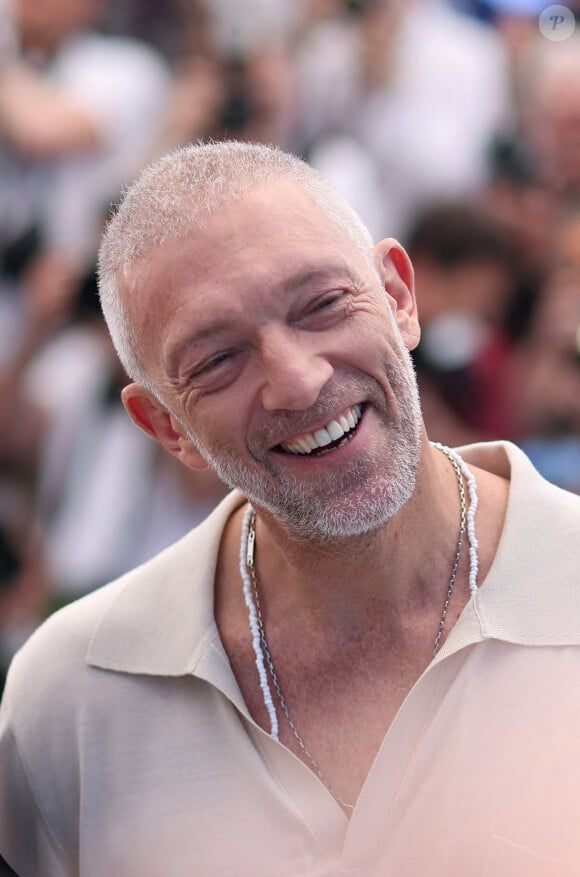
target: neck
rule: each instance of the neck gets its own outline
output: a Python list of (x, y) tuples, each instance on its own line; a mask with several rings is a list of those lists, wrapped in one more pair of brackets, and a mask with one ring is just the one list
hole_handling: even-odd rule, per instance
[(289, 617), (298, 612), (303, 621), (307, 616), (332, 618), (339, 624), (353, 621), (359, 613), (364, 616), (381, 605), (388, 607), (391, 613), (415, 606), (424, 608), (430, 601), (440, 605), (441, 589), (433, 584), (447, 582), (450, 563), (456, 550), (460, 511), (456, 476), (450, 463), (441, 453), (427, 445), (423, 451), (417, 475), (417, 485), (411, 498), (395, 517), (385, 525), (364, 535), (336, 540), (322, 544), (299, 539), (264, 510), (258, 509), (256, 566), (271, 611), (279, 617)]
[[(463, 551), (462, 569), (457, 568), (467, 516), (459, 462), (452, 452), (449, 458), (429, 446), (422, 458), (420, 472), (412, 499), (390, 524), (369, 535), (322, 546), (299, 540), (261, 511), (256, 544), (252, 551), (255, 511), (243, 506), (228, 531), (237, 535), (238, 581), (235, 593), (245, 605), (242, 619), (230, 600), (229, 612), (219, 598), (216, 603), (216, 619), (248, 708), (254, 720), (308, 764), (346, 812), (350, 812), (387, 729), (408, 692), (437, 651), (467, 601), (467, 552)], [(484, 505), (495, 521), (505, 506), (505, 488), (493, 476)], [(465, 585), (448, 613), (456, 576)], [(227, 564), (218, 568), (218, 582), (228, 575)], [(239, 523), (244, 521), (241, 545)]]

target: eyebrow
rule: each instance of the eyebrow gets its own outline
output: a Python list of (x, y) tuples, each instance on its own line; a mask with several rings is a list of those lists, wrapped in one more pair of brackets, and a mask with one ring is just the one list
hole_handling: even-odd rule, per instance
[(294, 289), (300, 289), (310, 285), (316, 282), (327, 281), (340, 276), (352, 279), (352, 274), (345, 264), (341, 264), (330, 262), (321, 267), (305, 269), (283, 279), (280, 284), (281, 289), (285, 292), (289, 292)]
[[(276, 288), (284, 294), (294, 291), (298, 291), (312, 285), (324, 282), (335, 281), (340, 277), (352, 280), (352, 273), (345, 263), (330, 262), (314, 268), (307, 268), (289, 275), (281, 280)], [(167, 363), (170, 370), (174, 372), (178, 362), (186, 351), (192, 349), (197, 345), (220, 334), (221, 332), (230, 331), (235, 323), (234, 319), (225, 317), (217, 319), (197, 329), (194, 333), (180, 339), (171, 348), (167, 357)]]

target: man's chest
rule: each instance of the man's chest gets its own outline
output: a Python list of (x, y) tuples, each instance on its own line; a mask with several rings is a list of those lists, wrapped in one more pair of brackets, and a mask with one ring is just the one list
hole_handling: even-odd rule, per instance
[(229, 658), (246, 706), (253, 720), (267, 733), (272, 732), (272, 721), (276, 721), (275, 736), (312, 771), (347, 812), (352, 809), (386, 735), (402, 704), (429, 662), (432, 648), (429, 626), (426, 634), (393, 642), (390, 649), (372, 641), (378, 635), (369, 633), (368, 642), (347, 644), (342, 648), (312, 650), (306, 642), (297, 637), (294, 648), (266, 648), (261, 680), (256, 664), (255, 654), (247, 638), (230, 647)]
[[(559, 861), (561, 877), (580, 873), (580, 843), (576, 826), (580, 805), (580, 767), (577, 755), (579, 701), (571, 673), (575, 661), (567, 658), (560, 667), (562, 678), (570, 679), (567, 699), (550, 683), (557, 666), (545, 650), (522, 649), (514, 656), (499, 642), (451, 657), (427, 671), (409, 691), (378, 748), (350, 823), (311, 769), (282, 744), (272, 739), (213, 685), (199, 678), (159, 679), (103, 673), (93, 680), (91, 700), (66, 747), (69, 760), (76, 746), (82, 781), (56, 800), (55, 784), (48, 786), (36, 772), (34, 760), (26, 753), (35, 782), (43, 791), (44, 814), (59, 841), (78, 817), (79, 874), (88, 877), (111, 873), (155, 877), (164, 872), (179, 877), (193, 873), (262, 877), (332, 877), (339, 872), (369, 875), (477, 875), (498, 877), (487, 865), (517, 854), (528, 863)], [(47, 741), (47, 752), (65, 746), (63, 741)], [(529, 689), (528, 671), (533, 674), (533, 697)], [(77, 845), (68, 854), (76, 859)]]

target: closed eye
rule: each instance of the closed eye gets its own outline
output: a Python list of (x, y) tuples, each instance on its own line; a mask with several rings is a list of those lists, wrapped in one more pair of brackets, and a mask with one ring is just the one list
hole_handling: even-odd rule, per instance
[(341, 289), (328, 294), (315, 302), (310, 312), (316, 312), (332, 306), (342, 300), (344, 296), (344, 293)]
[(236, 352), (234, 351), (223, 351), (213, 356), (209, 359), (197, 366), (192, 373), (192, 377), (194, 378), (207, 376), (232, 359)]
[(311, 302), (307, 309), (303, 313), (301, 320), (309, 323), (313, 322), (318, 329), (318, 321), (333, 320), (342, 316), (345, 308), (346, 296), (344, 290), (340, 289), (338, 290), (333, 290)]

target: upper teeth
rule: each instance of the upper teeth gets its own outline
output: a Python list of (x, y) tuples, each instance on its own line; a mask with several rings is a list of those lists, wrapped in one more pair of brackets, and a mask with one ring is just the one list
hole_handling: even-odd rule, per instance
[(361, 405), (355, 405), (347, 412), (323, 427), (289, 442), (282, 443), (281, 446), (284, 450), (294, 454), (308, 454), (317, 448), (321, 448), (339, 439), (356, 426), (361, 416)]

